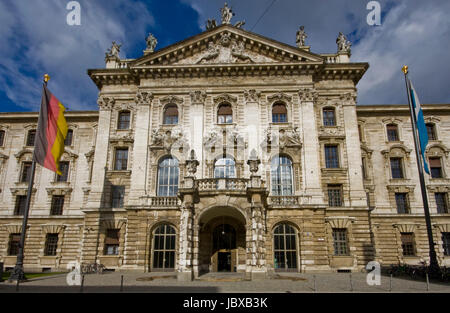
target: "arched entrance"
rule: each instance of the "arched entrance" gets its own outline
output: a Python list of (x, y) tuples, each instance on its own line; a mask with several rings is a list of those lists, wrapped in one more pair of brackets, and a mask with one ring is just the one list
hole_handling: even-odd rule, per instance
[(237, 209), (229, 207), (224, 208), (214, 208), (209, 210), (200, 217), (199, 230), (199, 253), (198, 258), (199, 262), (199, 275), (209, 272), (245, 272), (246, 256), (246, 237), (245, 218)]

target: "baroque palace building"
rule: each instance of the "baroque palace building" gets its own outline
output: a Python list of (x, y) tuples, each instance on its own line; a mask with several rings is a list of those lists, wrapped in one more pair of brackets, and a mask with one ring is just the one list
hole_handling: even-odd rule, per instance
[[(230, 24), (230, 11), (226, 6), (222, 11), (222, 25), (210, 20), (205, 32), (155, 52), (156, 39), (150, 34), (143, 56), (137, 59), (119, 59), (120, 46), (114, 43), (106, 55), (106, 68), (89, 70), (88, 74), (99, 89), (98, 111), (66, 112), (70, 129), (61, 163), (62, 177), (38, 166), (32, 195), (24, 264), (26, 270), (66, 270), (73, 263), (100, 263), (111, 269), (132, 269), (146, 271), (176, 271), (180, 280), (189, 280), (208, 272), (228, 271), (245, 273), (246, 278), (262, 278), (276, 271), (362, 271), (369, 261), (379, 261), (383, 266), (400, 263), (415, 264), (428, 260), (428, 243), (408, 105), (356, 105), (357, 84), (369, 67), (368, 63), (351, 63), (350, 44), (341, 33), (337, 40), (338, 52), (334, 54), (314, 54), (306, 44), (303, 26), (297, 33), (297, 47), (291, 46), (243, 30), (240, 23)], [(8, 269), (15, 265), (20, 235), (38, 115), (34, 113), (0, 113), (0, 260)], [(450, 221), (448, 196), (450, 187), (450, 106), (423, 105), (430, 141), (426, 153), (432, 173), (426, 180), (438, 260), (441, 265), (450, 265)]]

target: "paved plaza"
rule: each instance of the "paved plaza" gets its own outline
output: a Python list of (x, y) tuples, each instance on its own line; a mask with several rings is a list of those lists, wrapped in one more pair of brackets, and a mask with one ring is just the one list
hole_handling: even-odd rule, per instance
[[(110, 272), (103, 274), (90, 274), (84, 276), (83, 289), (79, 286), (68, 286), (65, 274), (33, 279), (19, 285), (19, 292), (64, 292), (77, 293), (82, 292), (86, 293), (95, 292), (135, 292), (158, 293), (280, 293), (347, 292), (368, 292), (372, 293), (397, 292), (418, 293), (429, 292), (450, 293), (450, 284), (433, 281), (427, 286), (426, 281), (412, 280), (405, 278), (395, 278), (391, 280), (389, 276), (382, 276), (380, 286), (369, 286), (366, 281), (366, 273), (334, 273), (312, 274), (299, 274), (295, 273), (277, 274), (268, 279), (262, 280), (246, 281), (242, 275), (234, 273), (209, 274), (201, 276), (200, 279), (190, 282), (178, 282), (174, 273), (145, 273), (133, 271), (124, 271), (122, 272)], [(0, 285), (0, 292), (16, 292), (16, 284), (3, 281)], [(123, 275), (123, 287), (121, 291), (121, 281)]]

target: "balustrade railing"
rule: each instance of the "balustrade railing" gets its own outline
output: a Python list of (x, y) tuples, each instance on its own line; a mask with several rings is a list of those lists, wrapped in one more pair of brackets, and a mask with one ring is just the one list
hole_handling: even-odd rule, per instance
[(249, 179), (235, 178), (209, 178), (207, 179), (202, 179), (198, 180), (198, 188), (199, 192), (206, 191), (226, 190), (241, 191), (245, 191), (247, 187)]

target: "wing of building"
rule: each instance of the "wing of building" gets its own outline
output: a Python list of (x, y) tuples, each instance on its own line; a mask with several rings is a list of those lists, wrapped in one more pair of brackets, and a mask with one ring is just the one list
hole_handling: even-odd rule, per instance
[[(134, 269), (144, 271), (176, 271), (180, 280), (188, 280), (207, 272), (227, 271), (244, 273), (251, 278), (265, 277), (276, 271), (310, 272), (315, 271), (362, 270), (370, 260), (386, 265), (402, 263), (417, 264), (428, 259), (428, 244), (408, 109), (406, 105), (356, 106), (357, 84), (368, 68), (368, 63), (351, 63), (348, 42), (339, 41), (336, 54), (314, 54), (302, 41), (296, 48), (224, 23), (195, 36), (155, 52), (154, 44), (138, 59), (120, 60), (116, 43), (107, 54), (105, 68), (88, 70), (88, 74), (99, 89), (98, 112), (68, 112), (66, 116), (70, 129), (62, 164), (64, 175), (58, 176), (38, 166), (33, 193), (25, 250), (25, 268), (29, 270), (65, 270), (70, 262), (100, 263), (111, 269)], [(38, 113), (0, 113), (0, 260), (8, 269), (15, 263)], [(433, 227), (439, 263), (450, 265), (450, 221), (448, 195), (450, 187), (450, 105), (423, 105), (431, 141), (426, 152), (433, 175), (427, 179)]]

